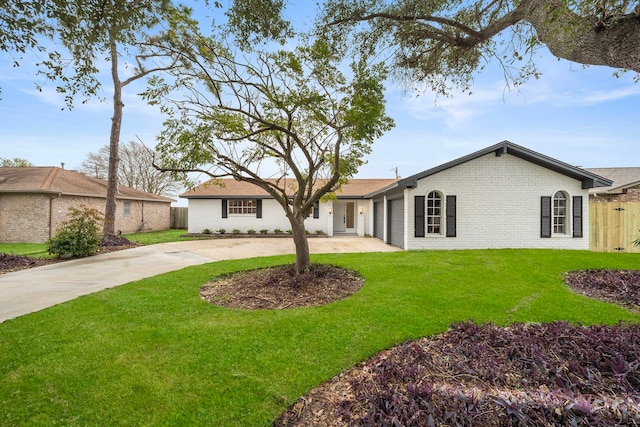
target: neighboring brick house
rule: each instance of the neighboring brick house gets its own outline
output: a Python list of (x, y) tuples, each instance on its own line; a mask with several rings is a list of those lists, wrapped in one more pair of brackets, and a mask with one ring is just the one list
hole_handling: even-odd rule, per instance
[[(54, 236), (57, 226), (68, 217), (68, 208), (85, 206), (96, 209), (104, 213), (106, 200), (107, 188), (106, 181), (90, 177), (80, 173), (56, 167), (0, 167), (0, 242), (28, 242), (41, 243)], [(115, 229), (124, 233), (128, 233), (143, 230), (160, 230), (170, 228), (170, 206), (172, 199), (120, 186), (118, 191)]]
[(586, 170), (602, 176), (613, 182), (610, 186), (594, 188), (589, 191), (591, 225), (590, 229), (591, 241), (591, 249), (595, 251), (614, 252), (640, 252), (640, 247), (633, 246), (633, 241), (640, 236), (640, 167), (626, 167), (622, 168), (591, 168)]
[[(589, 222), (588, 189), (610, 185), (611, 181), (595, 174), (548, 157), (512, 143), (506, 141), (401, 180), (383, 180), (351, 179), (337, 195), (337, 199), (321, 203), (305, 223), (309, 231), (322, 230), (331, 235), (350, 234), (371, 235), (393, 245), (407, 249), (533, 248), (589, 249), (589, 234), (585, 228)], [(236, 228), (242, 231), (288, 227), (283, 211), (265, 192), (248, 184), (225, 180), (226, 186), (204, 185), (180, 196), (189, 198), (189, 232), (201, 232), (202, 228), (231, 230)]]
[(589, 168), (585, 170), (606, 178), (612, 181), (612, 185), (598, 188), (594, 188), (589, 191), (590, 201), (595, 203), (610, 202), (640, 202), (640, 167), (624, 167), (620, 168)]

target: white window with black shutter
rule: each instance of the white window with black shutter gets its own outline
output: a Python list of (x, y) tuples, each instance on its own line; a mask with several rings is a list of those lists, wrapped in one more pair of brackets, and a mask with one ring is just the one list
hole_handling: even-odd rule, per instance
[(568, 197), (563, 191), (559, 191), (554, 194), (553, 201), (553, 234), (567, 234), (568, 224)]
[(434, 190), (428, 193), (427, 196), (414, 196), (414, 233), (415, 237), (437, 236), (456, 237), (456, 195), (450, 195), (444, 196), (439, 192)]
[(222, 199), (222, 218), (227, 218), (230, 216), (254, 216), (257, 218), (262, 218), (262, 199)]
[(583, 238), (583, 200), (582, 196), (576, 196), (570, 197), (565, 191), (557, 191), (551, 196), (541, 196), (540, 222), (541, 226), (540, 237), (547, 238), (565, 236), (571, 236), (577, 238)]
[(442, 234), (442, 196), (439, 192), (435, 191), (431, 191), (427, 196), (426, 220), (427, 226), (426, 228), (427, 234), (433, 235), (438, 234)]

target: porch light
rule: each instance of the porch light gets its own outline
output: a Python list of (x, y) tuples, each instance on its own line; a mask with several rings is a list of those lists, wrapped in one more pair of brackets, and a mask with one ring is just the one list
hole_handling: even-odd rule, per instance
[(331, 215), (332, 215), (332, 207), (329, 207), (328, 210), (328, 214)]
[(359, 207), (359, 214), (362, 215), (364, 211), (364, 208), (363, 207)]

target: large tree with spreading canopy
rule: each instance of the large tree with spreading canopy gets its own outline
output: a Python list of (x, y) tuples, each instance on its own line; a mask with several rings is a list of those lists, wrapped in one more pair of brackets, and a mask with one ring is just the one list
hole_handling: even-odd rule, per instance
[[(406, 81), (420, 81), (428, 83), (437, 93), (447, 93), (452, 84), (468, 91), (475, 73), (492, 61), (500, 63), (509, 83), (519, 84), (531, 76), (538, 76), (532, 54), (540, 47), (546, 46), (553, 55), (579, 64), (608, 66), (618, 70), (640, 71), (640, 2), (636, 0), (482, 0), (469, 1), (451, 0), (326, 0), (321, 2), (317, 31), (340, 47), (351, 46), (350, 51), (356, 54), (373, 55), (385, 60), (391, 69)], [(233, 11), (235, 22), (252, 22), (245, 5), (256, 3), (268, 4), (260, 19), (274, 24), (272, 28), (289, 29), (282, 13), (282, 2), (274, 0), (236, 0)], [(258, 31), (251, 25), (236, 25), (239, 33), (250, 39), (252, 35), (262, 37), (270, 35)]]
[(382, 80), (387, 76), (382, 66), (370, 68), (361, 63), (354, 63), (349, 73), (341, 72), (336, 56), (321, 42), (289, 50), (269, 51), (254, 51), (247, 56), (237, 52), (214, 38), (204, 37), (194, 31), (176, 35), (175, 39), (163, 42), (159, 49), (175, 48), (174, 61), (180, 65), (167, 73), (172, 77), (156, 76), (149, 79), (150, 86), (145, 95), (152, 104), (160, 104), (162, 111), (169, 116), (156, 148), (159, 152), (158, 167), (164, 171), (205, 173), (214, 179), (228, 177), (253, 184), (263, 189), (279, 203), (290, 223), (296, 252), (295, 271), (300, 274), (310, 268), (309, 250), (304, 222), (316, 203), (339, 188), (344, 179), (354, 175), (368, 153), (374, 140), (394, 124), (385, 114)]

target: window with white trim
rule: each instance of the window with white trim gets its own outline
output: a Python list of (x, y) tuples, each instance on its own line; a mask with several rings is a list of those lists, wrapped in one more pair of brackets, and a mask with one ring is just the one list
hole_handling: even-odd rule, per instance
[(228, 202), (228, 215), (256, 215), (256, 199), (229, 199)]
[(426, 222), (427, 226), (427, 234), (441, 234), (442, 216), (442, 198), (441, 194), (436, 191), (431, 191), (427, 196)]
[(568, 197), (563, 191), (559, 191), (554, 194), (553, 201), (553, 234), (567, 234), (568, 203)]
[(123, 206), (123, 214), (126, 218), (127, 217), (131, 216), (131, 201), (124, 201)]

